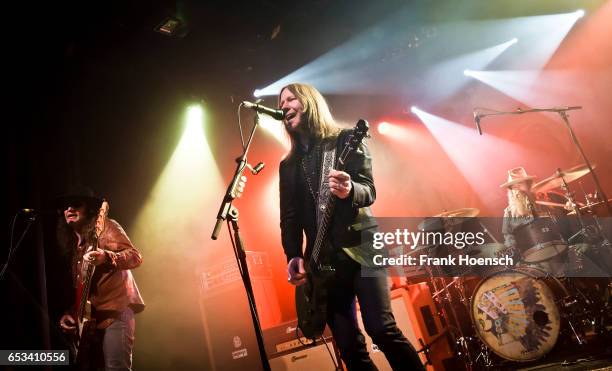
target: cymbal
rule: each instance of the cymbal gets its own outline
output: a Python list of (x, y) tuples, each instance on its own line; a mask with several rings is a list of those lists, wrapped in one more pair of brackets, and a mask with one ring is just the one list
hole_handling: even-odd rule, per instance
[(446, 211), (424, 219), (418, 226), (419, 230), (424, 231), (438, 231), (445, 230), (455, 225), (461, 224), (464, 220), (460, 218), (471, 217), (476, 217), (479, 213), (479, 209), (475, 208), (461, 208), (453, 210)]
[[(532, 187), (532, 191), (537, 192), (544, 192), (556, 188), (560, 188), (563, 183), (563, 179), (567, 183), (571, 182), (589, 173), (589, 169), (586, 165), (582, 164), (583, 165), (578, 165), (568, 169), (557, 172), (551, 176), (538, 182)], [(595, 164), (591, 167), (595, 168)]]
[(474, 217), (478, 215), (480, 210), (476, 208), (461, 208), (459, 209), (458, 209), (447, 211), (434, 215), (434, 217)]

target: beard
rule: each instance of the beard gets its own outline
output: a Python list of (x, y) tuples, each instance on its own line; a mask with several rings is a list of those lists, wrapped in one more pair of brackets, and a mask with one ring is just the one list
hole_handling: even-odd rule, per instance
[(510, 211), (512, 217), (518, 217), (533, 216), (532, 208), (534, 204), (533, 194), (526, 192), (520, 190), (514, 189), (509, 191), (508, 195)]

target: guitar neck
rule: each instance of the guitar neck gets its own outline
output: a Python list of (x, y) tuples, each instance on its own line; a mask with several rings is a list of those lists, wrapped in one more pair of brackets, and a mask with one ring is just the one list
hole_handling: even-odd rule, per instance
[[(317, 234), (308, 264), (311, 269), (320, 267), (319, 260), (322, 249), (325, 245), (325, 241), (332, 216), (334, 211), (336, 199), (333, 194), (329, 193), (323, 205), (317, 205), (323, 209), (323, 215), (317, 226)], [(364, 120), (360, 119), (350, 135), (349, 135), (343, 148), (335, 163), (334, 169), (343, 172), (346, 166), (346, 161), (352, 152), (356, 150), (359, 145), (367, 134), (369, 127), (368, 123)]]
[[(80, 300), (78, 304), (77, 318), (80, 322), (84, 315), (85, 310), (89, 296), (92, 280), (95, 270), (95, 266), (89, 262), (83, 260), (83, 264), (87, 264), (87, 268), (83, 277), (83, 284), (80, 297)], [(97, 239), (96, 237), (95, 248), (90, 251), (95, 251), (98, 247)]]
[(317, 234), (313, 248), (310, 258), (310, 266), (313, 267), (318, 266), (320, 254), (324, 245), (324, 241), (326, 236), (334, 209), (335, 205), (335, 199), (330, 196), (325, 204), (325, 211), (322, 218), (321, 222), (318, 227)]
[[(317, 234), (310, 258), (310, 263), (311, 267), (318, 266), (320, 254), (323, 248), (325, 239), (327, 235), (328, 230), (335, 207), (336, 198), (330, 193), (323, 205), (323, 214), (317, 230)], [(345, 165), (343, 160), (336, 161), (335, 169), (340, 171), (344, 170)]]

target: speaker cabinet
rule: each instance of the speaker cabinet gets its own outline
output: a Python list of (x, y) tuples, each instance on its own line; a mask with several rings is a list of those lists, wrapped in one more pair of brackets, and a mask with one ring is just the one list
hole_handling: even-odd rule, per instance
[[(452, 352), (446, 336), (446, 330), (439, 318), (427, 283), (423, 282), (399, 288), (391, 291), (391, 306), (398, 327), (417, 351), (423, 349), (423, 343), (430, 347), (428, 356), (431, 362), (427, 366), (427, 370), (432, 371), (444, 370), (444, 360), (452, 357)], [(364, 334), (370, 356), (379, 370), (392, 370), (381, 350), (376, 346), (365, 332), (362, 321), (360, 312), (358, 312), (358, 321), (360, 328)], [(426, 355), (422, 351), (419, 355), (424, 365), (427, 361)]]
[[(201, 273), (200, 300), (201, 314), (206, 345), (210, 362), (209, 369), (216, 370), (262, 370), (258, 346), (245, 290), (234, 256), (219, 260), (204, 268)], [(259, 317), (262, 328), (266, 328), (280, 321), (280, 311), (272, 280), (272, 275), (268, 260), (267, 253), (259, 252), (247, 252), (247, 261)]]

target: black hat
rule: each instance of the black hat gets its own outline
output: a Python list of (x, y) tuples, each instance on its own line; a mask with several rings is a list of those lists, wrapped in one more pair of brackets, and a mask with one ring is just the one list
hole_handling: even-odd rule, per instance
[(63, 210), (69, 206), (74, 206), (79, 204), (83, 202), (92, 209), (97, 209), (100, 207), (103, 200), (89, 187), (81, 185), (77, 185), (72, 187), (71, 187), (69, 191), (62, 195), (56, 198), (55, 203), (55, 207), (59, 210)]

